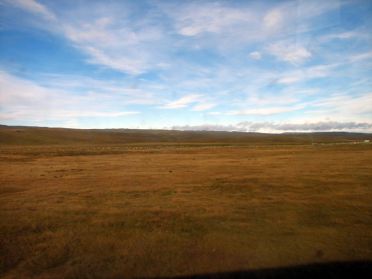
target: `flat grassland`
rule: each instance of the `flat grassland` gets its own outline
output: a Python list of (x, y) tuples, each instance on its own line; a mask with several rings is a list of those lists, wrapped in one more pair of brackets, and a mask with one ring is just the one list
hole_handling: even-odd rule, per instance
[(0, 278), (117, 278), (171, 276), (273, 267), (332, 261), (372, 260), (372, 144), (366, 144), (261, 144), (145, 144), (50, 145), (0, 145)]

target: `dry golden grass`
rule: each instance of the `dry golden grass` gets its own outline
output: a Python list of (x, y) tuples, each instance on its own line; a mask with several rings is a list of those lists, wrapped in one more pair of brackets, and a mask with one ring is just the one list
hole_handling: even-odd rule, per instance
[(221, 146), (178, 146), (159, 145), (127, 146), (123, 145), (79, 146), (4, 146), (0, 149), (0, 278), (123, 278), (143, 276), (167, 276), (282, 266), (327, 261), (372, 259), (372, 144), (355, 145)]

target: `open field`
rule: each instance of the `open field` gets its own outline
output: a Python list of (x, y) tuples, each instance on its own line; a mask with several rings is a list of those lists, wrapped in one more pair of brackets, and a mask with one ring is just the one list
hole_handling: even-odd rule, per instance
[[(32, 135), (40, 141), (32, 143), (24, 138), (15, 144), (13, 140), (16, 136), (7, 130), (2, 135), (11, 134), (0, 146), (0, 278), (116, 278), (172, 276), (244, 270), (336, 261), (372, 260), (372, 144), (332, 144), (332, 135), (320, 135), (327, 144), (310, 144), (309, 137), (319, 139), (316, 135), (290, 136), (277, 141), (274, 135), (259, 145), (259, 140), (237, 142), (226, 140), (187, 140), (179, 138), (180, 143), (162, 142), (158, 139), (152, 143), (119, 144), (120, 140), (99, 140), (80, 131), (84, 139), (77, 144), (69, 138), (66, 143), (57, 135), (54, 143), (45, 143), (38, 133)], [(349, 143), (356, 139), (343, 135), (333, 141)], [(372, 137), (357, 135), (357, 139)]]

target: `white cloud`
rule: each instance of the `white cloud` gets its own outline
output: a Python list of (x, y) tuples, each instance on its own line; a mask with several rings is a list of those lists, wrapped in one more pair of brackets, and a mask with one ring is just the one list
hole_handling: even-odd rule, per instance
[(366, 52), (357, 54), (351, 55), (349, 59), (350, 62), (357, 62), (363, 60), (367, 60), (372, 59), (372, 51), (370, 51)]
[(194, 111), (203, 111), (208, 110), (216, 106), (216, 104), (212, 103), (202, 103), (204, 102), (201, 103), (196, 105), (191, 109)]
[(77, 75), (51, 74), (47, 73), (40, 76), (40, 80), (42, 81), (41, 85), (45, 87), (68, 92), (88, 92), (92, 97), (95, 96), (101, 100), (115, 100), (115, 103), (124, 103), (127, 105), (131, 104), (142, 105), (157, 105), (163, 103), (163, 99), (161, 93), (163, 93), (164, 89), (163, 87), (157, 84), (143, 82), (141, 83), (130, 84), (127, 79), (112, 80), (102, 79), (98, 80), (87, 76)]
[(45, 6), (34, 0), (15, 0), (8, 3), (49, 20), (48, 24), (42, 23), (37, 27), (62, 35), (89, 57), (88, 62), (133, 75), (137, 75), (145, 72), (151, 69), (161, 69), (166, 63), (159, 61), (165, 52), (159, 50), (159, 47), (163, 49), (165, 40), (161, 28), (152, 22), (150, 18), (137, 20), (129, 20), (129, 16), (124, 13), (122, 9), (117, 10), (115, 4), (105, 6), (105, 8), (96, 3), (89, 4), (89, 12), (87, 16), (85, 6), (82, 13), (78, 6), (73, 10), (65, 11), (61, 10), (57, 16)]
[(131, 115), (139, 114), (139, 112), (137, 111), (116, 111), (118, 112), (112, 111), (106, 111), (101, 112), (93, 111), (61, 111), (60, 115), (64, 117), (117, 117)]
[(357, 31), (345, 31), (347, 32), (342, 32), (327, 34), (320, 37), (319, 40), (322, 42), (326, 42), (334, 40), (345, 40), (361, 38), (366, 38), (368, 35), (365, 33), (364, 33)]
[(303, 106), (305, 105), (297, 105), (295, 106), (272, 107), (265, 107), (259, 108), (245, 109), (241, 110), (231, 111), (226, 114), (230, 115), (261, 115), (261, 116), (278, 114), (288, 112), (299, 110), (305, 107)]
[(257, 51), (254, 51), (250, 53), (249, 56), (250, 58), (256, 60), (260, 60), (262, 57), (261, 53)]
[(332, 96), (318, 100), (313, 102), (313, 106), (320, 108), (322, 111), (326, 111), (330, 114), (336, 114), (350, 117), (362, 114), (372, 114), (372, 92), (369, 92), (362, 95), (356, 96), (352, 96), (345, 94), (336, 94)]
[(348, 1), (332, 0), (325, 1), (323, 0), (317, 0), (307, 1), (301, 0), (303, 1), (297, 1), (293, 3), (297, 6), (296, 7), (297, 15), (304, 18), (315, 17), (326, 13), (332, 10), (340, 10), (340, 9), (344, 4), (348, 4)]
[(251, 106), (259, 107), (266, 106), (274, 106), (287, 105), (295, 103), (299, 101), (298, 95), (298, 91), (296, 90), (291, 90), (294, 92), (290, 92), (290, 90), (286, 90), (285, 93), (279, 94), (277, 93), (272, 95), (268, 95), (250, 94), (247, 99), (246, 102)]
[(328, 77), (332, 75), (332, 70), (333, 70), (339, 66), (341, 66), (338, 64), (332, 64), (328, 65), (322, 65), (314, 66), (293, 71), (285, 72), (280, 75), (276, 82), (280, 84), (288, 85), (291, 84), (308, 80), (319, 78), (323, 78)]
[[(191, 1), (174, 4), (165, 2), (158, 2), (158, 6), (169, 16), (175, 21), (175, 30), (177, 33), (187, 37), (193, 37), (198, 36), (199, 39), (205, 35), (215, 43), (209, 36), (221, 36), (218, 40), (220, 44), (227, 44), (232, 38), (234, 44), (246, 42), (260, 41), (277, 37), (281, 37), (308, 30), (312, 27), (307, 22), (329, 11), (338, 9), (344, 4), (337, 0), (330, 0), (328, 1), (285, 1), (268, 5), (264, 2), (245, 1), (244, 5), (228, 2), (205, 1), (201, 2), (191, 2)], [(322, 24), (317, 24), (321, 28)]]
[(96, 94), (79, 95), (59, 89), (53, 89), (42, 86), (32, 81), (19, 78), (1, 70), (0, 72), (0, 107), (2, 112), (0, 114), (0, 120), (46, 121), (55, 120), (60, 120), (83, 117), (116, 117), (137, 114), (140, 112), (132, 111), (114, 110), (109, 106), (111, 102), (118, 101), (114, 96), (113, 100), (101, 98), (98, 99)]
[(215, 116), (220, 115), (224, 114), (223, 113), (216, 111), (211, 111), (213, 112), (208, 112), (209, 115), (214, 115)]
[[(155, 4), (158, 10), (154, 13), (149, 14), (146, 19), (133, 17), (128, 11), (125, 3), (119, 5), (112, 3), (105, 5), (90, 4), (88, 12), (81, 13), (78, 4), (74, 10), (58, 11), (58, 18), (50, 9), (34, 0), (15, 0), (10, 2), (43, 17), (54, 18), (46, 28), (64, 36), (76, 47), (89, 56), (88, 62), (99, 65), (132, 75), (138, 75), (151, 70), (163, 69), (166, 64), (169, 70), (176, 66), (168, 46), (173, 46), (179, 49), (194, 47), (205, 48), (210, 47), (231, 53), (228, 48), (235, 48), (248, 43), (270, 41), (274, 38), (281, 37), (289, 34), (296, 24), (297, 15), (289, 12), (298, 9), (309, 9), (306, 19), (341, 6), (333, 1), (311, 5), (303, 2), (295, 3), (282, 3), (267, 11), (267, 5), (255, 5), (251, 4), (234, 6), (226, 3), (210, 2), (197, 3), (189, 2), (178, 4), (159, 2)], [(312, 55), (308, 49), (301, 45), (293, 46), (273, 45), (269, 46), (270, 52), (280, 60), (295, 64), (299, 64), (309, 59)], [(259, 52), (252, 52), (249, 58), (258, 60), (263, 55)], [(167, 27), (159, 21), (159, 15), (167, 17)], [(185, 36), (186, 40), (178, 40), (172, 31)], [(197, 42), (188, 40), (192, 40), (197, 35)]]
[(141, 59), (136, 59), (128, 58), (127, 56), (123, 55), (109, 53), (97, 48), (90, 46), (80, 46), (92, 57), (88, 61), (94, 64), (104, 65), (109, 68), (117, 70), (122, 72), (129, 73), (134, 75), (143, 73), (147, 68), (146, 62)]
[(283, 20), (283, 16), (280, 10), (281, 9), (274, 9), (272, 10), (271, 10), (265, 15), (263, 20), (264, 22), (265, 27), (271, 29), (279, 29), (282, 24)]
[(302, 80), (303, 79), (303, 75), (301, 73), (297, 74), (296, 73), (291, 75), (280, 77), (277, 81), (277, 83), (282, 84), (290, 84), (298, 82)]
[(300, 64), (311, 58), (312, 55), (310, 51), (303, 46), (286, 42), (281, 41), (281, 42), (274, 43), (268, 46), (267, 49), (268, 52), (279, 60), (291, 63), (292, 64)]
[(251, 14), (248, 9), (240, 9), (234, 8), (217, 3), (199, 3), (195, 4), (189, 4), (177, 7), (177, 10), (167, 11), (176, 21), (177, 32), (184, 36), (196, 36), (200, 34), (208, 32), (215, 33), (219, 33), (226, 29), (231, 27), (240, 23), (249, 22), (251, 17)]
[(32, 13), (42, 15), (45, 19), (50, 20), (54, 20), (56, 19), (55, 14), (51, 11), (45, 6), (41, 4), (34, 0), (9, 0), (5, 2), (7, 2), (17, 7)]
[(82, 111), (62, 110), (64, 109), (54, 111), (48, 110), (47, 113), (44, 111), (38, 111), (26, 109), (22, 111), (18, 111), (2, 113), (0, 111), (0, 120), (5, 121), (14, 120), (33, 121), (37, 121), (39, 122), (55, 120), (62, 121), (67, 119), (69, 121), (75, 121), (79, 118), (109, 118), (140, 114), (136, 111), (132, 111), (114, 112), (110, 111), (104, 112), (90, 111), (88, 110)]
[(168, 109), (173, 109), (182, 108), (187, 106), (193, 103), (195, 103), (201, 100), (201, 95), (197, 94), (191, 94), (181, 97), (180, 99), (170, 102), (169, 102), (161, 107), (161, 108)]
[(61, 19), (61, 31), (73, 44), (84, 52), (90, 56), (89, 62), (134, 75), (140, 74), (152, 69), (161, 69), (166, 63), (162, 61), (165, 53), (161, 50), (167, 40), (162, 32), (161, 28), (153, 24), (144, 22), (140, 24), (136, 22), (124, 25), (120, 24), (120, 21), (127, 20), (123, 15), (121, 18), (113, 16), (109, 18), (105, 12), (101, 12), (96, 18), (90, 18), (82, 20), (73, 19), (69, 20), (65, 18)]

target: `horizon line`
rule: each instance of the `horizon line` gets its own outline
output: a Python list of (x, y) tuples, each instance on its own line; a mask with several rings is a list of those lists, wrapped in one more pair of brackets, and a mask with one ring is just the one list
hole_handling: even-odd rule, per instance
[(274, 135), (289, 134), (305, 134), (328, 133), (338, 133), (361, 134), (368, 134), (372, 135), (372, 132), (368, 132), (345, 130), (330, 130), (308, 131), (300, 131), (266, 132), (253, 131), (231, 130), (219, 130), (197, 129), (188, 129), (166, 128), (167, 127), (161, 128), (127, 128), (123, 127), (119, 128), (93, 128), (71, 127), (52, 126), (18, 125), (8, 125), (0, 123), (0, 127), (15, 128), (33, 128), (56, 129), (81, 130), (128, 130), (151, 131), (167, 131), (190, 132), (210, 132), (215, 133), (222, 132), (229, 133), (262, 134), (270, 134)]

